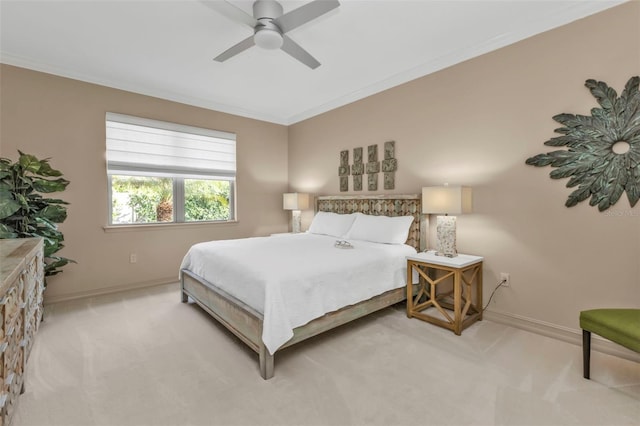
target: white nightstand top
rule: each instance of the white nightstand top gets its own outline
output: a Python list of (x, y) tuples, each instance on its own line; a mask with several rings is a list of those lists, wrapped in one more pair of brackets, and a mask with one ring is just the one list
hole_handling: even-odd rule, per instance
[(483, 261), (483, 257), (479, 256), (460, 254), (455, 257), (437, 256), (434, 251), (424, 252), (416, 253), (415, 255), (407, 256), (407, 259), (421, 262), (425, 262), (438, 265), (460, 268), (468, 266)]

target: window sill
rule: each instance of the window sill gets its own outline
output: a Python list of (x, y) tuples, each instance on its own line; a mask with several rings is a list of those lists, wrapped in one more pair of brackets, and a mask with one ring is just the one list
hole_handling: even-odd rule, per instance
[(103, 226), (104, 233), (132, 232), (147, 231), (154, 231), (178, 228), (196, 228), (214, 226), (236, 225), (239, 222), (236, 220), (232, 220), (228, 221), (213, 221), (174, 223), (176, 222), (168, 223), (133, 224), (113, 225), (109, 225)]

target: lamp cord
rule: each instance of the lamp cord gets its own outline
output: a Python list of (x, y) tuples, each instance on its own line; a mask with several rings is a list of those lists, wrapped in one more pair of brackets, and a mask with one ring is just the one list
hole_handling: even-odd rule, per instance
[(499, 282), (492, 292), (486, 305), (482, 308), (482, 312), (484, 312), (490, 304), (493, 297), (498, 288), (499, 288), (505, 284), (507, 280), (505, 279), (503, 279), (503, 280)]

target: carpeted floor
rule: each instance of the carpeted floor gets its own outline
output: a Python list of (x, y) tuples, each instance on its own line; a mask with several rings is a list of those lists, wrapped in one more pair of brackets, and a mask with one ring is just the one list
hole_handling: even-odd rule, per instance
[(13, 425), (461, 425), (640, 425), (640, 364), (597, 352), (592, 353), (592, 381), (582, 379), (581, 347), (484, 320), (471, 326), (460, 335), (415, 319), (407, 319), (402, 306), (397, 305), (283, 351), (275, 357), (275, 377), (267, 382), (259, 377), (257, 356), (194, 304), (181, 304), (177, 284), (46, 306), (46, 319), (40, 328), (27, 370), (26, 391), (20, 398)]

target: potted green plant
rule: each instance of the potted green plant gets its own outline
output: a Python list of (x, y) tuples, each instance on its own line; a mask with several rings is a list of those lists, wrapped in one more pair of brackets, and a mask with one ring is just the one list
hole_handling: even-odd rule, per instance
[(64, 247), (64, 236), (58, 229), (57, 224), (61, 223), (67, 218), (67, 202), (59, 199), (42, 197), (42, 194), (64, 191), (69, 183), (66, 179), (62, 178), (62, 173), (49, 165), (49, 159), (38, 160), (35, 156), (19, 152), (19, 158), (15, 163), (7, 158), (0, 157), (0, 239), (39, 237), (43, 238), (45, 270), (45, 276), (52, 276), (61, 272), (61, 268), (73, 260), (55, 254)]

